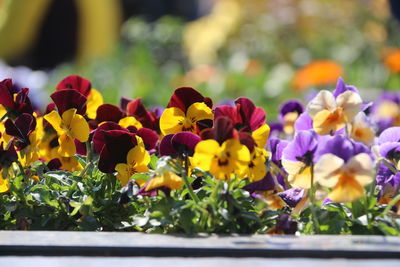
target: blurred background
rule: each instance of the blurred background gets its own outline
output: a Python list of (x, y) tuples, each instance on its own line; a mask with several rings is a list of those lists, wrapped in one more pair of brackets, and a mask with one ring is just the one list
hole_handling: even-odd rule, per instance
[(347, 83), (356, 85), (366, 97), (372, 99), (381, 89), (396, 90), (400, 88), (400, 17), (400, 0), (227, 0), (0, 0), (0, 80), (10, 77), (20, 86), (31, 88), (35, 102), (43, 106), (49, 101), (48, 95), (63, 77), (72, 74), (78, 74), (91, 80), (93, 87), (102, 92), (106, 102), (117, 104), (121, 96), (133, 98), (141, 97), (147, 106), (166, 105), (174, 89), (181, 86), (190, 86), (213, 98), (216, 102), (241, 96), (249, 97), (266, 109), (268, 120), (275, 120), (280, 102), (292, 98), (306, 97), (314, 90), (323, 88), (332, 89), (338, 77), (343, 77)]

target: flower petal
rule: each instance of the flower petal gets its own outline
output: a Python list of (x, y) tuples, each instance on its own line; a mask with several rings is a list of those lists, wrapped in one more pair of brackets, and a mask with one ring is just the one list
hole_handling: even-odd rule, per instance
[(317, 114), (318, 113), (323, 110), (333, 111), (337, 107), (336, 103), (335, 98), (332, 93), (326, 90), (322, 90), (311, 100), (307, 106), (307, 111), (311, 118), (314, 118)]
[(361, 111), (362, 107), (362, 100), (359, 94), (351, 91), (346, 91), (338, 96), (336, 100), (337, 104), (338, 107), (342, 107), (343, 109), (343, 114), (346, 120), (346, 122), (351, 122), (360, 111)]
[(335, 186), (338, 182), (338, 180), (340, 176), (341, 169), (344, 163), (344, 160), (332, 154), (326, 154), (322, 156), (321, 157), (315, 165), (314, 170), (314, 174), (318, 179), (319, 184), (323, 185), (321, 186), (331, 187)]
[(178, 124), (181, 123), (185, 120), (185, 116), (184, 112), (180, 109), (175, 107), (171, 107), (164, 110), (164, 111), (160, 118), (160, 129), (163, 135), (172, 134), (174, 134), (182, 131), (182, 125)]

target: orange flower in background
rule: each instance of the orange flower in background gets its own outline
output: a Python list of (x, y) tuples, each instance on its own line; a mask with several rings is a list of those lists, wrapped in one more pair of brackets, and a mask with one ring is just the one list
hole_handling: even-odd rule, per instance
[(399, 73), (400, 71), (400, 49), (395, 49), (389, 53), (384, 60), (384, 65), (393, 73)]
[(322, 86), (331, 84), (335, 84), (338, 78), (343, 75), (343, 70), (341, 66), (337, 63), (329, 60), (320, 60), (318, 61), (314, 61), (297, 71), (292, 82), (294, 90), (299, 92), (303, 91), (312, 86)]

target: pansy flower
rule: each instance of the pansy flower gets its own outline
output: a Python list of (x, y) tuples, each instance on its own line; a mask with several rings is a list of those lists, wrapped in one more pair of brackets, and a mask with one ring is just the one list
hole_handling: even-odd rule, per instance
[(364, 112), (361, 112), (357, 114), (357, 115), (354, 119), (349, 126), (350, 132), (350, 137), (356, 141), (361, 142), (368, 146), (372, 145), (375, 139), (375, 135), (376, 133), (374, 127), (374, 126), (370, 120), (365, 114)]
[(396, 92), (383, 92), (381, 96), (374, 103), (371, 110), (371, 116), (377, 124), (379, 128), (379, 132), (381, 132), (387, 128), (394, 126), (400, 126), (400, 93)]
[(17, 161), (18, 160), (18, 156), (13, 145), (10, 146), (6, 149), (4, 149), (4, 145), (1, 141), (0, 144), (0, 193), (8, 192), (10, 184), (7, 178), (8, 170), (12, 163)]
[[(318, 145), (317, 139), (311, 131), (299, 131), (295, 136), (293, 141), (288, 144), (282, 152), (282, 164), (285, 170), (288, 174), (288, 181), (293, 187), (297, 187), (307, 189), (311, 187), (311, 175), (314, 159), (314, 155)], [(314, 179), (314, 183), (315, 183), (317, 179)]]
[(191, 132), (197, 134), (199, 131), (198, 124), (205, 120), (213, 120), (213, 113), (211, 108), (212, 104), (210, 100), (204, 97), (194, 89), (189, 87), (183, 87), (175, 90), (175, 91), (168, 105), (168, 108), (165, 109), (160, 118), (160, 130), (163, 135), (172, 134), (184, 131)]
[(159, 148), (159, 154), (162, 156), (172, 156), (172, 157), (185, 155), (189, 156), (193, 156), (195, 146), (201, 141), (200, 137), (192, 133), (188, 132), (181, 132), (176, 134), (171, 134), (164, 136), (160, 143)]
[[(391, 170), (395, 167), (392, 165), (390, 169), (386, 164), (382, 162), (378, 168), (376, 179), (377, 187), (379, 191), (378, 196), (378, 200), (380, 204), (388, 204), (395, 196), (399, 194), (400, 186), (400, 171), (395, 173)], [(396, 208), (400, 205), (400, 202), (395, 204)]]
[(365, 194), (364, 186), (368, 185), (372, 181), (374, 172), (374, 165), (370, 155), (366, 152), (370, 150), (361, 144), (353, 142), (344, 136), (336, 135), (326, 142), (319, 150), (317, 154), (319, 159), (315, 165), (315, 175), (318, 179), (319, 184), (332, 189), (332, 190), (327, 197), (333, 201), (338, 202), (350, 202), (360, 198)]
[(343, 87), (340, 79), (336, 90), (332, 93), (326, 90), (320, 91), (315, 98), (311, 100), (307, 106), (307, 111), (313, 121), (313, 128), (318, 134), (323, 135), (332, 134), (339, 130), (344, 128), (347, 124), (351, 122), (354, 118), (362, 109), (362, 100), (359, 94), (353, 90), (353, 87)]
[(15, 117), (23, 113), (33, 114), (33, 110), (31, 102), (28, 96), (29, 90), (28, 88), (22, 88), (19, 92), (15, 92), (11, 79), (6, 79), (0, 82), (0, 103), (6, 110), (8, 115), (14, 118)]
[(400, 169), (400, 127), (392, 127), (387, 129), (381, 133), (378, 139), (378, 149), (379, 155), (387, 160), (389, 160), (399, 171)]
[(133, 117), (144, 127), (151, 129), (157, 132), (158, 133), (160, 133), (159, 126), (159, 119), (162, 113), (162, 111), (160, 115), (154, 112), (150, 111), (149, 112), (143, 104), (141, 98), (140, 98), (133, 100), (125, 98), (121, 98), (120, 104), (120, 108), (127, 113), (128, 116)]
[(92, 119), (96, 117), (96, 111), (99, 106), (103, 104), (103, 98), (100, 92), (93, 88), (92, 89), (91, 83), (89, 80), (78, 75), (71, 75), (66, 77), (57, 84), (56, 89), (58, 90), (69, 89), (73, 89), (79, 92), (87, 98), (87, 116)]
[(215, 118), (223, 117), (227, 117), (231, 119), (233, 123), (234, 128), (241, 132), (246, 132), (250, 134), (258, 147), (263, 148), (265, 147), (269, 134), (270, 130), (269, 126), (266, 123), (266, 117), (265, 112), (261, 107), (256, 107), (250, 99), (242, 97), (243, 98), (239, 98), (235, 101), (236, 107), (228, 106), (229, 105), (222, 106), (218, 106), (215, 110)]
[(304, 112), (304, 108), (303, 104), (299, 101), (294, 99), (295, 100), (291, 100), (287, 101), (281, 105), (280, 109), (279, 118), (280, 120), (283, 124), (283, 131), (287, 134), (293, 134), (295, 129), (294, 128), (295, 121), (297, 120), (300, 115)]
[(58, 153), (63, 157), (68, 157), (72, 156), (76, 153), (76, 149), (74, 139), (77, 139), (81, 142), (86, 142), (89, 137), (89, 125), (83, 116), (86, 110), (86, 98), (76, 90), (67, 89), (54, 92), (51, 96), (57, 108), (44, 116), (44, 119), (50, 123), (58, 134), (58, 140), (59, 146)]
[(118, 163), (126, 163), (128, 152), (138, 144), (137, 139), (135, 134), (131, 133), (125, 129), (121, 130), (108, 130), (98, 129), (99, 132), (94, 134), (93, 138), (93, 142), (96, 150), (99, 151), (99, 159), (98, 166), (99, 170), (105, 173), (110, 173), (114, 172), (115, 168)]
[(31, 115), (27, 113), (24, 113), (17, 118), (14, 123), (10, 118), (5, 123), (6, 130), (7, 134), (13, 137), (13, 143), (17, 149), (19, 154), (22, 165), (26, 166), (38, 160), (39, 160), (41, 154), (40, 149), (40, 144), (42, 140), (43, 132), (41, 128), (41, 122), (36, 124), (36, 119)]
[(198, 143), (195, 148), (195, 152), (193, 158), (193, 165), (205, 171), (209, 171), (218, 179), (230, 180), (232, 178), (237, 174), (240, 178), (244, 178), (248, 171), (248, 166), (250, 162), (250, 153), (248, 148), (244, 145), (242, 145), (238, 139), (228, 139), (221, 144), (211, 138), (207, 140), (204, 140)]
[(150, 157), (144, 146), (144, 144), (140, 137), (136, 137), (137, 139), (137, 145), (130, 149), (126, 156), (126, 163), (119, 163), (114, 167), (117, 172), (117, 179), (121, 182), (121, 186), (125, 186), (128, 183), (129, 179), (133, 174), (138, 173), (148, 172), (148, 168), (147, 166), (150, 162)]

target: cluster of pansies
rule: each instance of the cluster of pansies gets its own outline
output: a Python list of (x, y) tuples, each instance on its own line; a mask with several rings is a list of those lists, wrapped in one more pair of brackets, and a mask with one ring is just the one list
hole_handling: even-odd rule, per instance
[[(386, 92), (374, 103), (365, 103), (354, 86), (346, 85), (341, 78), (333, 91), (321, 90), (305, 105), (299, 100), (290, 100), (281, 105), (278, 121), (266, 124), (266, 112), (247, 98), (242, 97), (222, 105), (216, 105), (193, 88), (183, 87), (175, 90), (166, 107), (146, 108), (140, 99), (122, 98), (119, 106), (103, 103), (103, 98), (87, 79), (75, 75), (66, 77), (56, 87), (44, 112), (32, 109), (27, 87), (16, 91), (10, 78), (0, 82), (0, 185), (1, 201), (5, 206), (2, 224), (4, 228), (18, 228), (22, 218), (26, 225), (37, 225), (38, 217), (28, 213), (18, 213), (24, 205), (30, 208), (49, 205), (61, 217), (66, 216), (78, 226), (90, 218), (96, 222), (96, 229), (118, 229), (104, 226), (110, 221), (117, 220), (132, 230), (172, 232), (213, 232), (320, 233), (354, 233), (361, 227), (367, 233), (399, 234), (397, 218), (400, 204), (400, 93)], [(56, 186), (51, 180), (57, 177)]]

